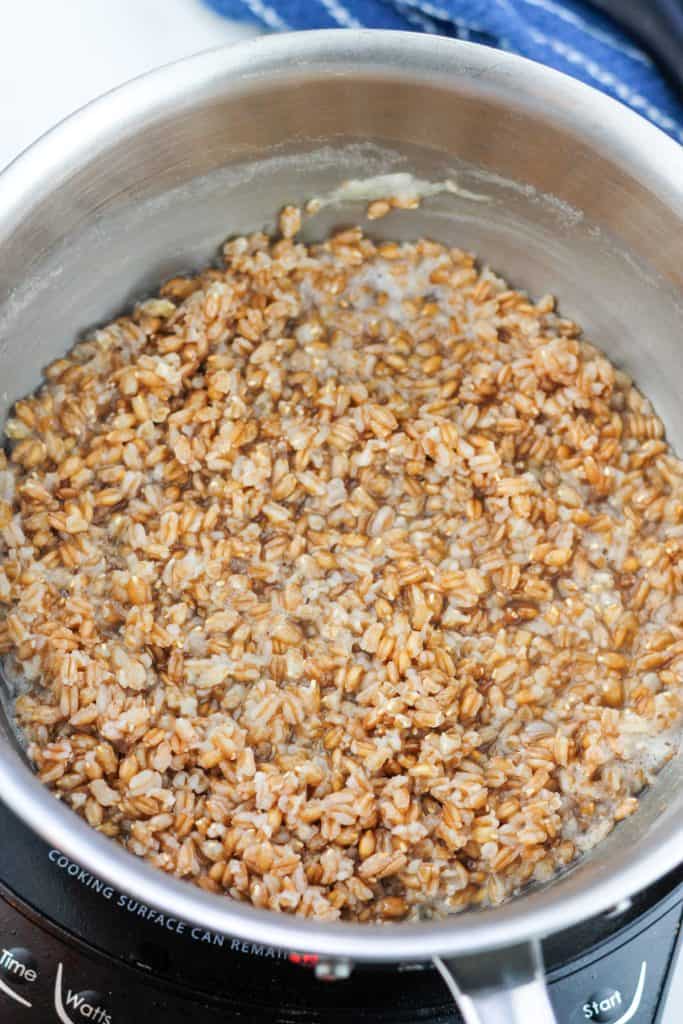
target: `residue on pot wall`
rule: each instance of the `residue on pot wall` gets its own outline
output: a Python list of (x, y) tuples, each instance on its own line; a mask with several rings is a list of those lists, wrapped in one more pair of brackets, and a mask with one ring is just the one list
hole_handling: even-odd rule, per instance
[(397, 206), (418, 205), (423, 198), (446, 193), (476, 202), (490, 202), (489, 196), (463, 189), (451, 178), (439, 181), (430, 181), (418, 178), (407, 172), (396, 172), (359, 179), (350, 179), (325, 195), (311, 199), (306, 206), (307, 212), (313, 214), (323, 208), (337, 203), (364, 200), (368, 201), (393, 199)]

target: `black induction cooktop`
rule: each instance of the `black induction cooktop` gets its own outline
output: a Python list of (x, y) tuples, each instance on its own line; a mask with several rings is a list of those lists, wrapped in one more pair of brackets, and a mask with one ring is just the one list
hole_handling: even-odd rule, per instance
[[(158, 1024), (217, 1024), (231, 1021), (276, 1024), (344, 1024), (354, 1021), (405, 1024), (460, 1022), (439, 975), (431, 966), (419, 964), (360, 966), (347, 979), (327, 982), (316, 976), (314, 951), (289, 952), (220, 935), (166, 915), (112, 887), (36, 837), (0, 803), (0, 1024)], [(675, 1017), (663, 1012), (668, 978), (676, 955), (683, 904), (683, 871), (677, 872), (615, 910), (549, 938), (542, 947), (559, 1024), (579, 1024), (586, 1021), (644, 1024), (675, 1024)]]

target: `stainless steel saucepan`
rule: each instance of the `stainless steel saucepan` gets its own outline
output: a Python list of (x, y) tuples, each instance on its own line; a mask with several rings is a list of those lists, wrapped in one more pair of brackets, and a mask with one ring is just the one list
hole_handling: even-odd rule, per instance
[[(551, 291), (617, 363), (627, 368), (658, 407), (675, 447), (683, 449), (683, 149), (624, 107), (567, 77), (509, 54), (432, 37), (362, 30), (283, 35), (196, 56), (139, 79), (93, 103), (48, 134), (0, 176), (0, 325), (1, 419), (14, 399), (37, 386), (42, 367), (70, 347), (78, 333), (123, 309), (166, 277), (208, 261), (226, 236), (269, 225), (279, 205), (327, 193), (345, 180), (402, 171), (432, 182), (454, 177), (480, 201), (449, 194), (428, 199), (418, 212), (398, 212), (370, 226), (376, 235), (410, 237), (421, 234), (476, 251), (517, 285), (538, 295)], [(642, 808), (570, 872), (497, 908), (467, 911), (442, 922), (378, 926), (316, 922), (262, 911), (200, 890), (156, 871), (88, 827), (40, 786), (20, 754), (6, 716), (0, 716), (0, 796), (34, 830), (98, 876), (175, 916), (256, 942), (319, 953), (329, 968), (359, 961), (436, 961), (468, 1022), (553, 1021), (538, 952), (538, 939), (615, 905), (683, 860), (682, 759), (672, 761), (642, 800)], [(327, 206), (306, 225), (309, 238), (363, 219), (364, 202)]]

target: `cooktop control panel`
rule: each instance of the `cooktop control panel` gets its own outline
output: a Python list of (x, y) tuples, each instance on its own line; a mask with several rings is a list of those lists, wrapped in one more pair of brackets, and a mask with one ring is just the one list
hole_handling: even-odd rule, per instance
[[(223, 1024), (226, 1020), (277, 1024), (311, 1022), (346, 1024), (350, 1020), (458, 1024), (460, 1017), (450, 1005), (437, 973), (426, 967), (360, 968), (347, 979), (328, 984), (317, 979), (311, 967), (315, 956), (287, 958), (287, 954), (232, 940), (226, 949), (207, 943), (201, 959), (208, 959), (211, 970), (202, 980), (191, 970), (179, 974), (161, 944), (150, 943), (146, 928), (129, 920), (124, 939), (130, 953), (116, 958), (85, 944), (39, 916), (5, 889), (0, 900), (0, 1021), (4, 1024), (145, 1024), (162, 1019), (169, 1024)], [(681, 905), (675, 902), (652, 920), (640, 918), (598, 948), (549, 973), (551, 998), (560, 1024), (583, 1024), (587, 1021), (644, 1024), (676, 1024), (676, 1017), (664, 1010), (666, 981), (677, 947), (681, 914)], [(254, 989), (240, 976), (247, 965)]]
[(665, 1013), (665, 998), (669, 974), (678, 953), (679, 930), (681, 923), (681, 905), (676, 905), (645, 927), (628, 929), (602, 955), (599, 949), (551, 975), (550, 995), (560, 1024), (584, 1024), (588, 1021), (613, 1024), (640, 1023), (678, 1024), (677, 1018)]

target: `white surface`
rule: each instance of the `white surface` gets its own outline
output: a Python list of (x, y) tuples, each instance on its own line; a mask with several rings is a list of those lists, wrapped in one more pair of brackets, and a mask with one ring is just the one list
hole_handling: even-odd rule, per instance
[(683, 1018), (683, 956), (679, 956), (673, 975), (669, 996), (662, 1019), (662, 1024), (679, 1024)]
[(0, 0), (0, 169), (49, 127), (93, 98), (123, 82), (150, 69), (187, 55), (257, 34), (255, 26), (239, 25), (215, 14), (197, 0)]
[[(212, 13), (198, 0), (0, 0), (0, 169), (53, 124), (98, 95), (147, 70), (195, 52), (250, 37), (258, 31), (252, 26), (238, 25)], [(676, 1024), (683, 1019), (683, 963), (676, 973), (663, 1024)]]

